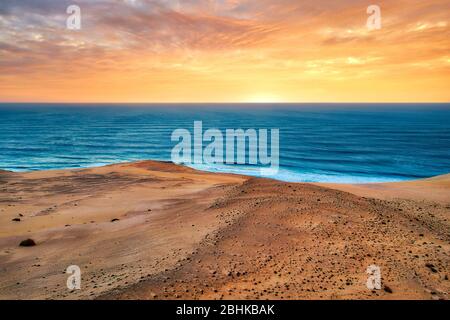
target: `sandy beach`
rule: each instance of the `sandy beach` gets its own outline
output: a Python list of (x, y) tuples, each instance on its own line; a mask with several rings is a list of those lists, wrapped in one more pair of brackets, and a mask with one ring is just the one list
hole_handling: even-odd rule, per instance
[[(235, 175), (202, 172), (168, 163), (145, 161), (85, 169), (17, 173), (0, 171), (0, 299), (450, 299), (450, 175), (417, 181), (397, 183), (351, 185), (291, 183)], [(71, 265), (80, 266), (82, 273), (81, 290), (67, 290), (65, 269)], [(380, 266), (382, 276), (382, 290), (370, 290), (366, 288), (367, 268), (370, 264)], [(23, 247), (18, 244), (27, 238), (35, 240), (36, 246)]]

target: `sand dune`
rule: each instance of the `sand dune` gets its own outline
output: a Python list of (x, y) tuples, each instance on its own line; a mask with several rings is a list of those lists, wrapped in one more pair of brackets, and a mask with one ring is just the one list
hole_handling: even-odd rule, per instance
[[(235, 175), (200, 172), (168, 163), (146, 161), (88, 169), (20, 173), (0, 172), (0, 298), (5, 299), (262, 299), (448, 299), (450, 287), (450, 195), (450, 177), (446, 176), (406, 183), (368, 185), (322, 185), (289, 183)], [(69, 291), (66, 287), (66, 267), (77, 264), (82, 269), (82, 290)], [(381, 266), (383, 289), (373, 291), (366, 289), (367, 267), (373, 264)], [(19, 243), (26, 238), (34, 239), (36, 246), (20, 248)]]
[(317, 185), (349, 192), (364, 197), (370, 197), (389, 200), (398, 199), (404, 199), (430, 201), (438, 202), (442, 204), (446, 204), (450, 203), (450, 174), (414, 181), (389, 183), (357, 184), (344, 184), (318, 183)]

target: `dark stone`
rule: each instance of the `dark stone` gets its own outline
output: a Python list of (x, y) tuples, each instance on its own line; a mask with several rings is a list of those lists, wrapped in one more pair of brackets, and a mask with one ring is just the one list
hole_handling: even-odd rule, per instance
[(22, 220), (19, 218), (15, 218), (11, 220), (15, 222), (19, 222)]
[(388, 293), (393, 293), (392, 289), (389, 287), (385, 285), (384, 287), (384, 291)]
[(19, 245), (24, 247), (28, 247), (35, 246), (36, 244), (34, 240), (32, 239), (27, 239), (22, 241), (21, 241)]
[(112, 222), (116, 222), (120, 220), (116, 218), (115, 218), (110, 221)]
[(438, 271), (436, 270), (434, 265), (429, 263), (428, 262), (425, 266), (430, 269), (430, 271), (434, 272), (432, 273), (437, 273)]

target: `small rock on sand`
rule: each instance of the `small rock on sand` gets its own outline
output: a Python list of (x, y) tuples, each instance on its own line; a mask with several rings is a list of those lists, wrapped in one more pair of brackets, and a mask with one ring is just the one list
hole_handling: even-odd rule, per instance
[(35, 246), (36, 244), (34, 240), (32, 239), (28, 239), (21, 241), (19, 245), (25, 247)]
[(427, 262), (426, 267), (430, 269), (430, 271), (434, 272), (432, 273), (437, 273), (437, 271), (434, 265), (429, 263), (428, 264)]

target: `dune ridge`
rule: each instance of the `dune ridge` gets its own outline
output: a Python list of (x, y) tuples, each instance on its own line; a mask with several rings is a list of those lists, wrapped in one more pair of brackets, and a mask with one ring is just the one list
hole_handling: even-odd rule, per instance
[[(321, 299), (448, 299), (450, 287), (450, 191), (450, 175), (417, 181), (390, 184), (342, 185), (292, 183), (228, 174), (202, 172), (164, 162), (142, 161), (87, 169), (46, 171), (23, 173), (0, 173), (0, 299)], [(66, 287), (66, 267), (77, 264), (82, 269), (82, 290), (69, 291)], [(366, 268), (373, 263), (381, 268), (383, 286), (381, 290), (368, 290)], [(29, 238), (35, 240), (36, 247), (19, 247), (20, 241)]]

